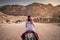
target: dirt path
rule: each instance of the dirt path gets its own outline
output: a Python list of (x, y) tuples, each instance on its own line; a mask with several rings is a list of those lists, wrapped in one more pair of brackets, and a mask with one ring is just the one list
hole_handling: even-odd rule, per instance
[[(54, 23), (35, 23), (36, 32), (38, 33), (40, 40), (60, 40), (60, 25), (59, 27), (60, 24)], [(21, 34), (25, 31), (25, 22), (22, 22), (18, 24), (0, 24), (0, 40), (21, 40), (21, 36), (20, 38)]]

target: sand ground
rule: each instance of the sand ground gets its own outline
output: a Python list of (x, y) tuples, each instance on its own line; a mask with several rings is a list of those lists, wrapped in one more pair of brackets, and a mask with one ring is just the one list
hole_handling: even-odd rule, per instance
[[(35, 27), (36, 31), (37, 32), (39, 36), (39, 40), (60, 40), (60, 23), (35, 23)], [(16, 24), (18, 23), (6, 24), (0, 24), (0, 40), (21, 40), (21, 34), (26, 31), (24, 30), (26, 29), (25, 26), (25, 22), (22, 22), (20, 23)]]

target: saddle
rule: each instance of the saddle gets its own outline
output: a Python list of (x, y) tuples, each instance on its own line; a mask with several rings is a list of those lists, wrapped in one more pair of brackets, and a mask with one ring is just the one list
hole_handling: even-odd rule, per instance
[(31, 30), (24, 32), (21, 37), (23, 39), (25, 39), (25, 35), (28, 33), (33, 33), (35, 35), (36, 39), (36, 40), (40, 39), (38, 38), (38, 34), (35, 32)]

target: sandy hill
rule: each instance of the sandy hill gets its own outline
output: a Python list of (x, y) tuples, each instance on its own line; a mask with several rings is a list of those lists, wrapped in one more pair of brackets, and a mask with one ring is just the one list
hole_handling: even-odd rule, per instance
[(17, 23), (23, 21), (25, 21), (27, 19), (26, 16), (18, 16), (8, 15), (1, 12), (0, 13), (0, 23)]

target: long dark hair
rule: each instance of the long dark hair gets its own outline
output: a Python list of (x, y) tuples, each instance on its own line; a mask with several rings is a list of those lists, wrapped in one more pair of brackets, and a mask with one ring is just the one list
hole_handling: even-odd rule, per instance
[(27, 21), (32, 21), (31, 15), (30, 17), (29, 15)]

